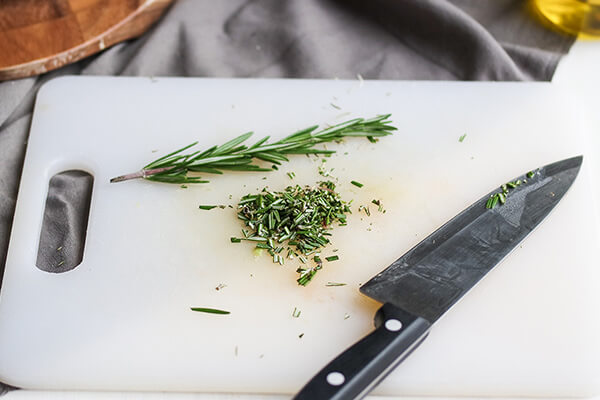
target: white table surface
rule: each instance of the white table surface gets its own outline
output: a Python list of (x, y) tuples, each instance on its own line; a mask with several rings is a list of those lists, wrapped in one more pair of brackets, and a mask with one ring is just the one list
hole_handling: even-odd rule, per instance
[[(600, 41), (579, 41), (575, 42), (568, 55), (562, 59), (551, 83), (566, 88), (581, 102), (581, 110), (585, 128), (589, 132), (590, 146), (591, 152), (586, 156), (586, 161), (600, 174)], [(176, 400), (278, 400), (288, 399), (289, 396), (229, 394), (171, 393), (144, 393), (130, 392), (126, 393), (66, 392), (55, 392), (19, 390), (7, 393), (2, 400), (44, 399), (51, 400), (57, 399), (114, 400), (155, 400), (159, 399)], [(600, 181), (594, 189), (596, 196), (593, 208), (600, 214)], [(410, 400), (452, 400), (448, 398), (401, 397), (395, 399)], [(368, 396), (366, 400), (392, 400), (392, 397)], [(600, 395), (585, 400), (600, 400)], [(510, 400), (495, 397), (494, 400)], [(600, 374), (600, 364), (597, 372)]]

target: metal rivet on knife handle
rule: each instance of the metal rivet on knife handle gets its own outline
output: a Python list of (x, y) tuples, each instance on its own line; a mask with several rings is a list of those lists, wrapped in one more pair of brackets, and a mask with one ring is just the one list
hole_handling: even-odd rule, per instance
[(327, 375), (326, 379), (329, 384), (333, 386), (338, 386), (344, 383), (345, 379), (344, 375), (342, 373), (335, 371), (337, 372), (332, 372)]
[(402, 326), (402, 322), (396, 319), (390, 319), (385, 322), (385, 327), (388, 331), (392, 331), (395, 332), (401, 330), (403, 325)]

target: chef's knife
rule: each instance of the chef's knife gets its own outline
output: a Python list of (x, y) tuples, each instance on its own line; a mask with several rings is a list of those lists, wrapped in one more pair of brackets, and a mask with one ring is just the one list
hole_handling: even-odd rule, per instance
[[(362, 398), (415, 349), (426, 337), (432, 325), (532, 231), (558, 203), (577, 177), (582, 161), (582, 155), (550, 164), (515, 179), (507, 187), (499, 188), (478, 200), (426, 238), (361, 287), (360, 292), (384, 304), (375, 315), (375, 331), (353, 345), (331, 362), (309, 381), (294, 398), (298, 400), (342, 400)], [(504, 203), (491, 208), (486, 207), (489, 198), (508, 189)]]

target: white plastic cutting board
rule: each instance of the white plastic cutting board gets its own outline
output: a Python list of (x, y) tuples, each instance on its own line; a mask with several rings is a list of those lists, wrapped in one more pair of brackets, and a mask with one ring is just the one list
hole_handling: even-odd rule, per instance
[[(357, 292), (359, 286), (447, 220), (494, 187), (530, 169), (578, 154), (586, 154), (586, 140), (579, 126), (576, 105), (551, 85), (536, 83), (452, 83), (273, 80), (245, 80), (66, 77), (48, 83), (38, 93), (0, 299), (0, 381), (25, 388), (52, 389), (292, 393), (338, 353), (370, 331), (378, 304)], [(592, 395), (599, 392), (600, 326), (600, 269), (597, 256), (599, 241), (591, 174), (585, 162), (579, 177), (562, 202), (532, 235), (433, 327), (428, 339), (375, 390), (378, 394), (534, 396)], [(159, 156), (198, 139), (202, 148), (223, 142), (249, 130), (276, 138), (316, 123), (334, 123), (355, 117), (391, 113), (398, 132), (374, 145), (361, 138), (330, 146), (339, 152), (323, 164), (339, 181), (339, 191), (355, 205), (347, 227), (333, 230), (333, 247), (341, 260), (327, 264), (307, 288), (295, 285), (297, 261), (275, 266), (267, 256), (254, 257), (250, 245), (229, 243), (242, 227), (233, 209), (198, 210), (200, 204), (235, 204), (240, 196), (266, 186), (277, 191), (292, 183), (312, 184), (321, 179), (317, 172), (322, 160), (298, 155), (277, 171), (210, 176), (211, 183), (184, 188), (141, 181), (111, 184), (108, 178), (133, 171)], [(60, 274), (49, 274), (34, 267), (49, 177), (68, 169), (85, 169), (95, 177), (84, 260), (75, 270)], [(227, 309), (232, 314), (223, 316), (190, 312), (191, 305)], [(370, 218), (356, 209), (380, 198), (388, 211), (382, 215), (372, 204)], [(325, 287), (328, 281), (348, 283), (341, 287)], [(350, 184), (350, 179), (364, 183), (362, 190)], [(295, 307), (302, 312), (298, 319), (291, 316)], [(285, 173), (292, 171), (297, 175), (293, 182)]]

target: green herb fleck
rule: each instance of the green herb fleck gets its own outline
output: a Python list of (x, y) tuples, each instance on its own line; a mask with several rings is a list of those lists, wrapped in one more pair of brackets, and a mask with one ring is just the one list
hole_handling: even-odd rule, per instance
[(292, 317), (297, 318), (299, 318), (301, 313), (301, 310), (298, 310), (295, 306), (294, 309), (292, 313)]
[(324, 286), (331, 287), (344, 286), (347, 284), (345, 283), (330, 282), (326, 282), (328, 283)]
[(384, 213), (385, 211), (385, 210), (381, 201), (373, 198), (372, 203), (378, 206), (378, 212), (380, 212)]
[(351, 184), (360, 188), (362, 188), (364, 185), (361, 183), (353, 180), (352, 182), (351, 180)]
[(194, 307), (189, 308), (193, 311), (198, 312), (210, 313), (215, 314), (219, 314), (223, 315), (230, 314), (230, 312), (228, 311), (218, 309), (208, 308)]
[(300, 276), (297, 281), (299, 285), (306, 286), (313, 278), (317, 271), (321, 269), (320, 265), (315, 266), (317, 267), (309, 268), (304, 268), (302, 267), (298, 268), (296, 272), (300, 273)]
[[(324, 177), (330, 177), (334, 169), (335, 168), (332, 168), (328, 170), (323, 167), (324, 166), (319, 166), (318, 169), (319, 176), (320, 175)], [(325, 161), (324, 159), (323, 161)]]
[[(505, 184), (501, 185), (499, 192), (492, 194), (486, 202), (486, 208), (491, 209), (495, 208), (498, 204), (502, 205), (506, 203), (509, 194), (512, 188), (514, 189), (523, 184), (527, 184), (528, 183), (527, 179), (517, 179), (517, 180), (509, 182)], [(535, 171), (530, 171), (526, 173), (526, 176), (531, 179), (535, 176), (537, 170)]]
[(459, 137), (459, 142), (461, 142), (462, 143), (466, 137), (467, 135), (466, 133), (462, 135)]
[(201, 205), (200, 204), (199, 209), (206, 210), (210, 210), (215, 208), (219, 206), (215, 205)]
[(505, 194), (501, 193), (498, 193), (497, 196), (498, 198), (500, 203), (503, 204), (505, 203), (506, 199), (506, 198)]
[(287, 174), (290, 179), (294, 179), (295, 175), (295, 173), (293, 172), (288, 172)]
[(330, 262), (334, 261), (339, 260), (339, 256), (335, 255), (327, 257), (325, 257), (326, 260)]
[(370, 213), (369, 207), (367, 206), (360, 205), (358, 209), (358, 213), (359, 212), (362, 210), (364, 210), (365, 214), (368, 216), (372, 215)]

